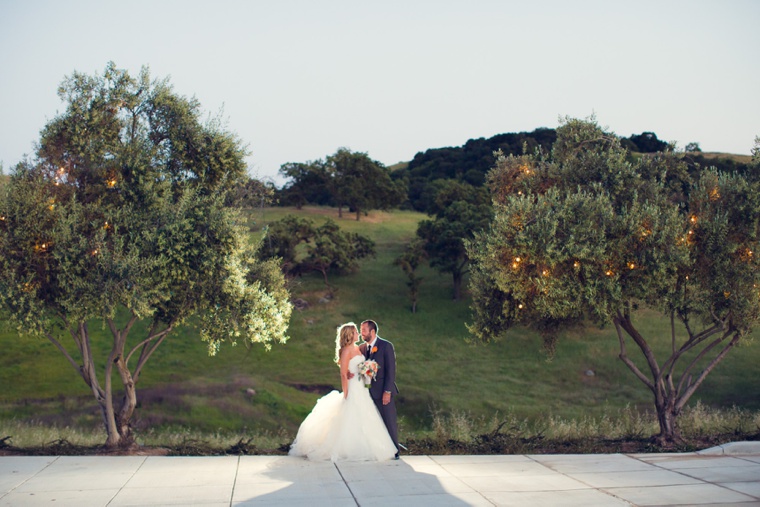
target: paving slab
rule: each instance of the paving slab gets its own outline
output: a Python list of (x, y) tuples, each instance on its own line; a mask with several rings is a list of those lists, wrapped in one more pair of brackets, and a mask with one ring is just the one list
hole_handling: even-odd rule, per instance
[(760, 506), (760, 449), (756, 446), (725, 446), (721, 451), (690, 453), (575, 455), (414, 456), (404, 456), (399, 461), (375, 462), (316, 462), (289, 456), (152, 457), (85, 456), (81, 457), (0, 457), (0, 506), (102, 506), (106, 507), (195, 505), (202, 506), (367, 506), (408, 505), (417, 507), (466, 506), (672, 506), (683, 505)]

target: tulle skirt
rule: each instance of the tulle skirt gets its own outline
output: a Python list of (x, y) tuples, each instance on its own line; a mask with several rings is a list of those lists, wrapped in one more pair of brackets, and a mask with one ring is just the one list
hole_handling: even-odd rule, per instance
[(391, 459), (397, 451), (389, 435), (378, 410), (371, 398), (368, 391), (359, 379), (355, 378), (350, 382), (348, 398), (344, 399), (343, 394), (334, 390), (318, 400), (312, 411), (302, 423), (289, 452), (292, 456), (304, 456), (312, 460), (353, 461), (379, 461)]

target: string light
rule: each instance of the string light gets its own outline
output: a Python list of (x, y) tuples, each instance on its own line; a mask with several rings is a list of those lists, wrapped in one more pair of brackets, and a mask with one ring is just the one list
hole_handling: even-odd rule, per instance
[(629, 269), (634, 270), (636, 267), (635, 263), (631, 262), (629, 262), (628, 265)]
[(607, 276), (613, 276), (613, 274), (614, 274), (612, 270), (609, 270), (605, 271), (605, 273)]
[(107, 181), (107, 185), (110, 187), (114, 187), (115, 186), (117, 182), (116, 179), (111, 179)]

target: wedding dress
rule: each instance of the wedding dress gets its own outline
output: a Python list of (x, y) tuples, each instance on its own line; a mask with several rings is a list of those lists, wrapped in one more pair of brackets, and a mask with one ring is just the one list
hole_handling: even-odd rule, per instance
[(350, 461), (385, 460), (391, 459), (397, 451), (389, 435), (378, 410), (371, 398), (362, 378), (358, 371), (358, 365), (365, 359), (361, 354), (350, 359), (347, 370), (355, 375), (348, 382), (348, 396), (344, 399), (343, 393), (334, 390), (319, 399), (311, 412), (302, 423), (289, 452), (293, 456), (304, 456), (312, 460)]

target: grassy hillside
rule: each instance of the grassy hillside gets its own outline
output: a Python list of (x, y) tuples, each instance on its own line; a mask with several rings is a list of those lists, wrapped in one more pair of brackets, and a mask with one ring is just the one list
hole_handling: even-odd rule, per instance
[[(310, 303), (308, 309), (294, 311), (287, 344), (273, 346), (272, 350), (224, 347), (217, 357), (209, 357), (194, 328), (186, 327), (167, 340), (150, 360), (138, 386), (138, 429), (162, 425), (190, 427), (210, 431), (239, 431), (244, 429), (292, 435), (320, 395), (340, 385), (337, 368), (333, 362), (335, 329), (341, 323), (372, 318), (380, 324), (380, 335), (394, 342), (398, 358), (399, 410), (402, 433), (430, 429), (433, 413), (467, 412), (474, 418), (491, 418), (496, 412), (524, 418), (601, 416), (629, 406), (643, 410), (651, 408), (651, 395), (617, 358), (618, 347), (613, 328), (576, 330), (561, 337), (554, 361), (546, 361), (538, 336), (518, 328), (506, 339), (487, 346), (468, 343), (465, 323), (470, 319), (469, 301), (452, 302), (450, 278), (425, 269), (417, 315), (410, 313), (404, 274), (391, 263), (414, 233), (421, 214), (406, 211), (374, 212), (357, 223), (352, 213), (339, 220), (335, 209), (311, 207), (298, 211), (291, 208), (271, 208), (251, 213), (252, 235), (267, 223), (292, 213), (321, 221), (331, 216), (345, 229), (370, 236), (377, 244), (378, 257), (363, 262), (360, 272), (330, 279), (338, 294), (332, 301), (320, 301), (326, 292), (320, 276), (309, 276), (293, 281), (292, 293)], [(0, 359), (0, 416), (67, 425), (96, 427), (101, 423), (94, 402), (80, 378), (49, 342), (37, 338), (23, 337), (5, 327), (0, 333), (4, 349)], [(759, 409), (760, 346), (747, 346), (733, 353), (712, 373), (695, 398), (711, 406)], [(658, 347), (667, 348), (668, 323), (652, 312), (642, 311), (638, 318), (648, 334), (661, 336)], [(93, 331), (98, 334), (101, 357), (106, 357), (107, 331), (94, 324)]]

